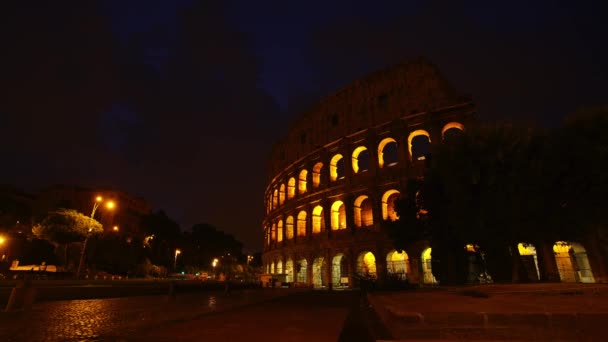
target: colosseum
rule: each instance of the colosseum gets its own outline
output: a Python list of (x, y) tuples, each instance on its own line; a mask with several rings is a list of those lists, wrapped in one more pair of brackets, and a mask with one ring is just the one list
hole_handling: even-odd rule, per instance
[[(284, 139), (275, 144), (270, 157), (268, 182), (265, 193), (264, 246), (262, 259), (266, 272), (287, 283), (320, 288), (357, 287), (360, 279), (371, 278), (381, 286), (389, 278), (406, 279), (411, 283), (436, 284), (431, 268), (431, 246), (421, 240), (405, 252), (397, 252), (383, 228), (387, 221), (397, 219), (394, 203), (410, 179), (422, 177), (427, 155), (432, 144), (441, 144), (446, 136), (464, 131), (475, 119), (476, 108), (471, 99), (456, 92), (442, 77), (437, 68), (425, 59), (421, 58), (374, 73), (356, 81), (322, 100), (295, 122)], [(535, 246), (529, 243), (519, 243), (518, 250), (529, 281), (608, 282), (608, 276), (597, 239), (590, 238), (579, 243), (559, 241)], [(477, 253), (477, 246), (465, 245), (467, 251)], [(470, 275), (480, 271), (469, 268)]]
[(414, 255), (396, 252), (382, 227), (383, 221), (396, 219), (394, 204), (409, 178), (420, 176), (430, 144), (440, 143), (445, 135), (455, 130), (463, 130), (475, 117), (475, 106), (471, 100), (455, 91), (442, 77), (437, 68), (425, 59), (419, 59), (376, 72), (354, 82), (322, 100), (295, 122), (284, 139), (273, 146), (269, 166), (269, 179), (265, 194), (264, 242), (263, 263), (267, 274), (284, 274), (286, 282), (318, 287), (356, 287), (357, 275), (373, 277), (381, 283), (389, 273), (398, 274), (414, 283), (433, 283), (434, 279), (430, 267), (430, 247), (422, 243)]

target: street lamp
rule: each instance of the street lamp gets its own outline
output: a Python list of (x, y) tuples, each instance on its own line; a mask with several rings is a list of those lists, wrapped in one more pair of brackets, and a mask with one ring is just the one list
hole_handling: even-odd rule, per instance
[[(0, 249), (3, 246), (6, 240), (5, 237), (1, 236), (0, 237)], [(5, 257), (5, 255), (2, 251), (2, 253), (0, 253), (0, 262), (4, 261)]]
[(253, 256), (252, 255), (248, 255), (247, 258), (247, 264), (248, 266), (253, 259)]
[(176, 270), (176, 267), (177, 257), (180, 253), (181, 255), (181, 251), (180, 249), (176, 249), (175, 251), (174, 266), (174, 270)]
[(119, 227), (115, 225), (113, 228), (113, 231), (117, 231), (115, 232), (119, 231)]
[[(81, 271), (84, 265), (84, 259), (87, 243), (90, 236), (90, 232), (93, 230), (90, 227), (86, 236), (82, 246), (80, 259), (78, 268), (77, 270), (76, 279), (79, 279)], [(97, 196), (94, 203), (90, 218), (93, 219), (96, 211), (103, 202), (103, 198), (101, 196)], [(106, 207), (111, 210), (115, 208), (115, 203), (112, 201), (106, 201)]]

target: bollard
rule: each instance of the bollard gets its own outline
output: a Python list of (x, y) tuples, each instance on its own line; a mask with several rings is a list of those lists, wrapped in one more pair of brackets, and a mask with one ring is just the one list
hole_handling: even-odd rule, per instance
[(20, 281), (16, 285), (12, 290), (5, 311), (29, 310), (34, 302), (36, 294), (36, 289), (32, 285), (30, 277)]

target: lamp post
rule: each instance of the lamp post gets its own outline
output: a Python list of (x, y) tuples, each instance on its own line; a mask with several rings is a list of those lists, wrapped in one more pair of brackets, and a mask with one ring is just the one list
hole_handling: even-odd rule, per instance
[[(82, 246), (80, 259), (79, 264), (76, 275), (76, 279), (79, 279), (81, 271), (84, 265), (84, 260), (87, 244), (92, 228), (89, 228), (86, 236)], [(101, 196), (97, 196), (94, 203), (90, 218), (93, 219), (96, 211), (103, 202), (103, 198)], [(106, 202), (106, 207), (109, 209), (114, 209), (115, 203), (111, 201)]]
[(6, 240), (4, 236), (0, 236), (0, 262), (4, 261), (5, 257), (4, 251), (3, 248), (4, 244)]
[(176, 264), (178, 255), (181, 254), (181, 250), (180, 249), (176, 249), (175, 251), (174, 264), (174, 270), (176, 270)]

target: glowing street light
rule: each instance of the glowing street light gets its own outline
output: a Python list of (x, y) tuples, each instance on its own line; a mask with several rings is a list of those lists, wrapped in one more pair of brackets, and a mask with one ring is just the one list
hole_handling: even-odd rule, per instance
[[(76, 279), (79, 279), (81, 271), (84, 265), (84, 258), (87, 244), (90, 234), (87, 234), (83, 243), (79, 264), (76, 275)], [(93, 220), (96, 211), (103, 202), (102, 196), (96, 196), (92, 211), (90, 217)], [(115, 208), (115, 204), (113, 201), (108, 201), (105, 206), (110, 210)], [(88, 228), (88, 233), (92, 232), (92, 228)]]
[(174, 269), (176, 269), (176, 264), (178, 255), (181, 254), (181, 250), (180, 249), (176, 249), (175, 252), (174, 265)]
[(2, 236), (0, 236), (0, 245), (3, 245), (5, 241), (5, 238)]
[(212, 262), (212, 266), (215, 270), (215, 268), (217, 265), (219, 261), (217, 258), (214, 258)]
[(118, 230), (119, 232), (119, 227), (115, 225), (113, 228), (113, 231), (117, 232)]

